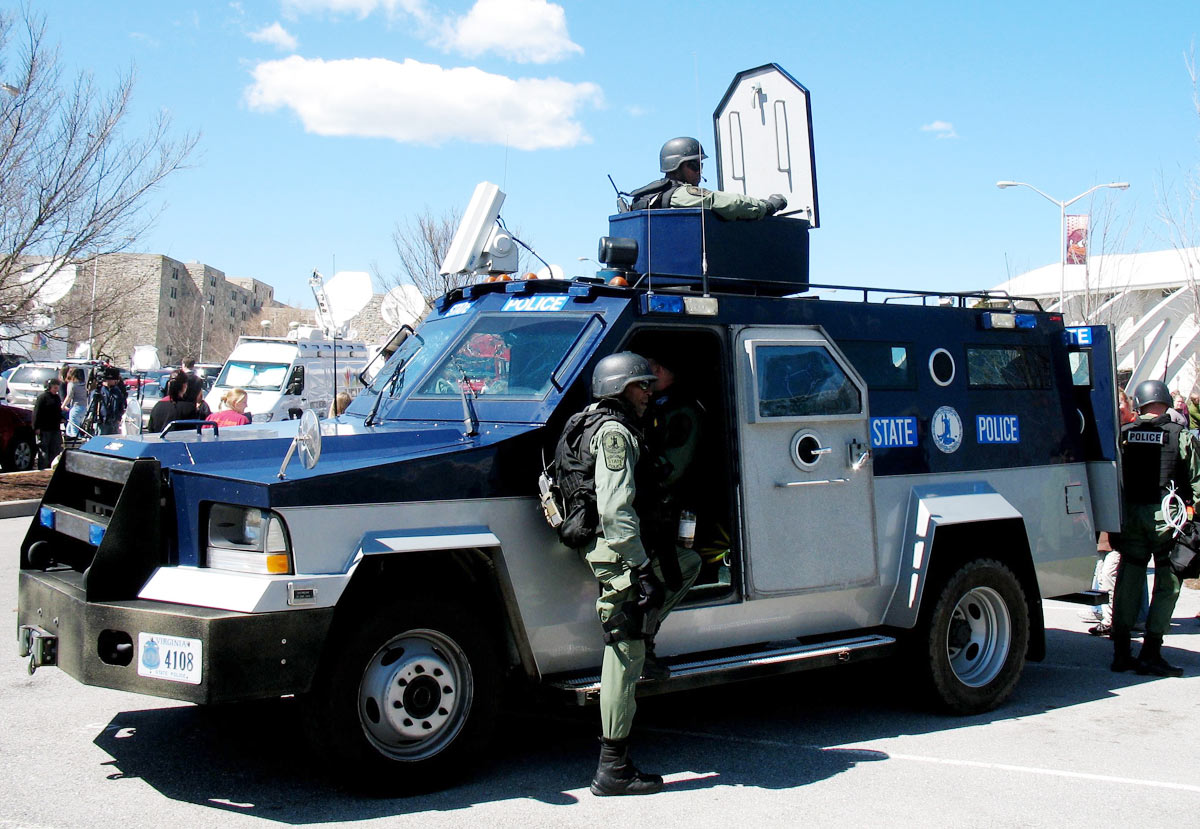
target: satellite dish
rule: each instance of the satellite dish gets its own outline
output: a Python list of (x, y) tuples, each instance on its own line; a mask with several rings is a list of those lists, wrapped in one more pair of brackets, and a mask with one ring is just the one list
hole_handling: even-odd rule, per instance
[(543, 267), (536, 272), (536, 279), (553, 279), (560, 280), (565, 278), (565, 272), (561, 265), (551, 264), (548, 266)]
[[(73, 286), (76, 279), (77, 266), (72, 265), (62, 267), (45, 281), (37, 291), (36, 299), (40, 304), (51, 305), (64, 297)], [(28, 284), (43, 279), (54, 263), (46, 263), (30, 270), (27, 277), (22, 280), (23, 284)]]
[(419, 319), (425, 308), (425, 300), (415, 285), (404, 284), (392, 288), (385, 296), (380, 307), (380, 313), (382, 318), (391, 328), (396, 329), (404, 325), (412, 325)]
[(365, 272), (343, 271), (336, 274), (330, 279), (325, 288), (328, 305), (329, 319), (322, 320), (318, 317), (318, 324), (323, 328), (337, 330), (342, 328), (370, 302), (373, 296), (373, 290), (369, 274)]

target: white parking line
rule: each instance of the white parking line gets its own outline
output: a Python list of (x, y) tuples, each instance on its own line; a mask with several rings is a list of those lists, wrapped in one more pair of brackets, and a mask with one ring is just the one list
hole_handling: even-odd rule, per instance
[(643, 730), (672, 735), (750, 744), (776, 748), (875, 752), (889, 759), (986, 769), (1019, 773), (1157, 788), (1200, 793), (1200, 785), (1196, 785), (1082, 772), (976, 761), (951, 759), (895, 753), (861, 744), (851, 744), (832, 746), (823, 746), (799, 744), (783, 741), (723, 735), (674, 729), (648, 728)]

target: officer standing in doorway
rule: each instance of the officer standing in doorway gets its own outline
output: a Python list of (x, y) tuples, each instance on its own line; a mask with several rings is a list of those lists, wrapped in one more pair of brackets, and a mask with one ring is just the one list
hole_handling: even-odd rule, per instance
[(665, 177), (642, 187), (630, 194), (633, 200), (631, 209), (698, 207), (710, 209), (722, 218), (730, 220), (756, 220), (770, 216), (786, 207), (787, 201), (783, 195), (773, 194), (764, 200), (726, 191), (711, 191), (700, 187), (702, 160), (707, 157), (697, 139), (688, 137), (677, 137), (666, 142), (660, 150), (660, 170)]
[[(646, 640), (692, 585), (699, 573), (700, 559), (694, 551), (673, 546), (663, 549), (664, 529), (651, 526), (655, 513), (646, 502), (660, 491), (654, 478), (658, 469), (644, 443), (640, 425), (653, 393), (655, 378), (646, 359), (628, 351), (602, 358), (592, 376), (592, 394), (598, 401), (568, 422), (555, 457), (561, 468), (580, 470), (563, 476), (568, 526), (576, 515), (587, 515), (595, 525), (580, 548), (599, 584), (598, 613), (604, 633), (605, 649), (602, 663), (600, 705), (602, 732), (600, 760), (590, 788), (595, 795), (629, 795), (657, 793), (663, 787), (661, 776), (640, 773), (629, 756), (628, 742), (636, 706), (636, 686), (642, 672), (646, 651)], [(662, 557), (674, 554), (680, 574), (679, 588), (669, 589), (663, 585)], [(577, 463), (563, 464), (564, 454), (576, 456)]]
[[(1165, 523), (1161, 504), (1172, 482), (1184, 501), (1200, 504), (1200, 458), (1192, 434), (1171, 415), (1172, 396), (1162, 381), (1148, 380), (1137, 385), (1133, 400), (1138, 419), (1121, 427), (1125, 520), (1116, 546), (1121, 552), (1114, 597), (1112, 638), (1114, 643), (1113, 672), (1133, 669), (1144, 675), (1181, 677), (1183, 670), (1166, 662), (1160, 650), (1180, 591), (1180, 582), (1167, 560), (1173, 544), (1171, 528)], [(1147, 565), (1153, 558), (1155, 565), (1154, 585), (1141, 652), (1136, 660), (1131, 656), (1131, 630), (1136, 621), (1146, 578)]]

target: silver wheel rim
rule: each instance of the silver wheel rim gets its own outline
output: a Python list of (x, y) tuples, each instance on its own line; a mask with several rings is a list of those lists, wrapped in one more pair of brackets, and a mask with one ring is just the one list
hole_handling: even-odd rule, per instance
[(988, 587), (976, 587), (962, 596), (952, 611), (947, 633), (947, 654), (950, 666), (959, 681), (969, 687), (981, 687), (994, 680), (1001, 672), (1008, 656), (1012, 635), (1012, 623), (1008, 607), (998, 592)]
[(395, 759), (409, 761), (422, 760), (437, 754), (453, 741), (465, 724), (472, 705), (473, 681), (468, 657), (454, 640), (435, 630), (415, 629), (398, 635), (378, 650), (365, 670), (359, 686), (358, 701), (359, 718), (367, 738), (382, 753)]
[(13, 459), (14, 467), (18, 470), (26, 470), (32, 467), (33, 447), (28, 442), (22, 441), (14, 448)]

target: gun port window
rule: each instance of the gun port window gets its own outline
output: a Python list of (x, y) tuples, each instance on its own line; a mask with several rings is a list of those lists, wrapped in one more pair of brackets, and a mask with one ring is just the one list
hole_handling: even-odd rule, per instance
[(1091, 387), (1093, 383), (1092, 379), (1091, 358), (1091, 351), (1069, 352), (1068, 356), (1073, 385), (1080, 387)]
[(1049, 389), (1051, 385), (1050, 356), (1046, 348), (1029, 346), (1005, 346), (1001, 347), (968, 347), (967, 352), (968, 387), (972, 389)]
[(862, 412), (862, 399), (858, 389), (826, 349), (820, 346), (781, 345), (758, 347), (755, 352), (758, 399), (758, 412), (760, 417), (785, 417), (854, 414)]

